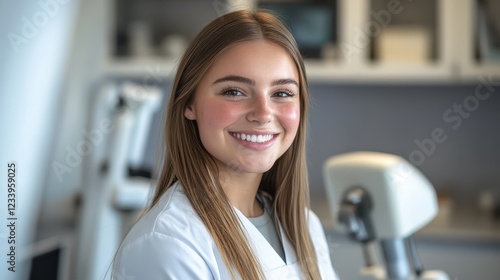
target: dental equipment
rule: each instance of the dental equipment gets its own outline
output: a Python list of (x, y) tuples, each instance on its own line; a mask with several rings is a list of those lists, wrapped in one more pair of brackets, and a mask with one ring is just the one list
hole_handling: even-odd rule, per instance
[[(146, 208), (151, 183), (149, 179), (138, 177), (129, 177), (129, 168), (140, 168), (153, 114), (160, 108), (162, 96), (160, 89), (155, 87), (147, 87), (127, 82), (120, 85), (115, 83), (108, 83), (103, 85), (98, 92), (94, 101), (89, 120), (89, 130), (94, 141), (93, 150), (85, 159), (82, 194), (83, 201), (78, 228), (78, 237), (75, 279), (81, 280), (96, 279), (104, 279), (104, 275), (110, 276), (109, 270), (115, 252), (124, 236), (124, 228), (130, 226), (130, 221), (134, 219), (138, 211)], [(108, 128), (103, 131), (97, 129), (101, 127)]]
[[(354, 152), (329, 158), (325, 163), (323, 173), (329, 202), (335, 221), (335, 229), (349, 235), (350, 238), (362, 244), (365, 263), (362, 273), (364, 279), (419, 280), (449, 280), (448, 276), (442, 271), (424, 271), (417, 254), (413, 234), (432, 220), (438, 212), (437, 197), (432, 184), (426, 179), (422, 173), (402, 158), (394, 155), (372, 152)], [(380, 241), (385, 263), (385, 269), (377, 264), (374, 251), (374, 245), (376, 241)], [(408, 254), (412, 258), (413, 273), (410, 268)], [(408, 246), (409, 254), (405, 247), (405, 242)]]

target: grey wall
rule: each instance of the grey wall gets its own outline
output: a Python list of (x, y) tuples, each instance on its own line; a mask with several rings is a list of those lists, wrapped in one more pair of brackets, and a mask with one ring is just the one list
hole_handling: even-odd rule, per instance
[[(312, 198), (321, 198), (325, 192), (322, 176), (322, 164), (330, 156), (352, 151), (365, 150), (397, 154), (413, 163), (420, 163), (418, 157), (411, 160), (410, 154), (419, 148), (414, 141), (430, 138), (433, 130), (439, 127), (447, 137), (445, 142), (436, 144), (435, 150), (427, 156), (418, 168), (425, 174), (438, 190), (449, 190), (459, 200), (465, 200), (470, 195), (475, 195), (479, 190), (489, 188), (500, 198), (500, 88), (496, 87), (489, 97), (474, 104), (476, 85), (452, 85), (414, 86), (372, 86), (312, 85), (310, 89), (312, 96), (308, 149), (310, 178)], [(448, 110), (453, 110), (454, 104), (463, 104), (466, 99), (468, 106), (477, 105), (466, 118), (454, 113), (448, 115), (462, 120), (461, 125), (456, 121), (445, 120), (442, 115)]]

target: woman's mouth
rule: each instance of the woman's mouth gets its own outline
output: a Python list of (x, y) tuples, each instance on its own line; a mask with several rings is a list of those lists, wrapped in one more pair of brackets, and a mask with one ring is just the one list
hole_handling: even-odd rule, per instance
[(262, 143), (267, 142), (273, 139), (274, 138), (274, 134), (257, 135), (253, 134), (237, 133), (231, 132), (230, 134), (235, 137), (242, 140), (249, 142), (256, 143)]

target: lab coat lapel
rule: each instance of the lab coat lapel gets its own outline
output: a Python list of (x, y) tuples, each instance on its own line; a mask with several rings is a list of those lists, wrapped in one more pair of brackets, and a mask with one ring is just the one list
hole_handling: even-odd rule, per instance
[(282, 245), (285, 253), (286, 261), (287, 265), (293, 264), (297, 262), (297, 257), (295, 251), (284, 230), (282, 227), (281, 223), (279, 223), (280, 237), (281, 235)]
[[(258, 257), (260, 262), (263, 267), (264, 271), (268, 271), (273, 270), (286, 265), (285, 263), (277, 253), (274, 249), (260, 232), (237, 208), (233, 207), (239, 218), (240, 222), (245, 230), (248, 239), (252, 248)], [(287, 239), (287, 244), (283, 243), (283, 246), (285, 251), (285, 255), (288, 261), (289, 255), (289, 243)], [(283, 232), (280, 224), (280, 231), (283, 238)]]

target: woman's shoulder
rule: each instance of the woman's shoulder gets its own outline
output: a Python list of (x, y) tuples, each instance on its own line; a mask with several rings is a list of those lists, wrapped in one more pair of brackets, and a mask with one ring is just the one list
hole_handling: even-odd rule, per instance
[(317, 215), (310, 209), (306, 208), (306, 219), (310, 234), (316, 238), (316, 240), (313, 239), (313, 241), (325, 240), (326, 242), (326, 237), (324, 229), (321, 221)]
[(318, 226), (322, 228), (321, 220), (319, 218), (311, 209), (307, 208), (306, 209), (306, 215), (309, 226), (309, 227), (313, 226), (314, 227), (318, 227)]
[(218, 272), (218, 264), (221, 258), (216, 249), (213, 239), (197, 214), (184, 193), (182, 186), (177, 183), (169, 188), (154, 207), (135, 224), (125, 238), (118, 251), (114, 264), (113, 272), (117, 275), (124, 275), (141, 278), (147, 274), (149, 279), (212, 279)]
[(339, 278), (333, 268), (330, 253), (330, 240), (326, 235), (320, 219), (312, 210), (306, 208), (307, 214), (307, 218), (309, 230), (311, 237), (312, 242), (313, 242), (318, 259), (318, 264), (320, 268), (321, 278), (324, 279), (330, 279), (335, 280)]
[(140, 218), (127, 235), (124, 241), (125, 245), (138, 240), (144, 241), (144, 237), (161, 235), (181, 241), (191, 242), (193, 238), (201, 239), (205, 236), (210, 236), (204, 225), (186, 196), (182, 187), (179, 183), (175, 183), (164, 193), (156, 205), (153, 206), (145, 215)]

